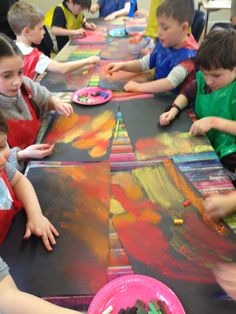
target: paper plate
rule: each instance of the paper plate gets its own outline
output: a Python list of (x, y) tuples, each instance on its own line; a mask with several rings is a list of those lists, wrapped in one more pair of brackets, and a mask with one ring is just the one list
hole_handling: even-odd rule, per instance
[(82, 88), (74, 92), (72, 96), (72, 101), (78, 104), (79, 104), (87, 106), (93, 106), (102, 104), (108, 102), (112, 97), (112, 91), (110, 90), (101, 89), (100, 87), (85, 87), (87, 88)]
[(115, 29), (110, 29), (108, 33), (110, 35), (108, 36), (115, 37), (125, 37), (127, 36), (125, 28), (113, 28)]
[(153, 278), (147, 276), (134, 274), (136, 275), (129, 275), (120, 277), (110, 282), (100, 289), (93, 299), (89, 307), (87, 314), (100, 314), (112, 304), (113, 309), (112, 314), (117, 314), (121, 308), (133, 307), (138, 298), (146, 303), (148, 303), (152, 298), (157, 299), (164, 302), (165, 306), (168, 310), (167, 314), (185, 314), (184, 308), (177, 297), (171, 289), (161, 282)]

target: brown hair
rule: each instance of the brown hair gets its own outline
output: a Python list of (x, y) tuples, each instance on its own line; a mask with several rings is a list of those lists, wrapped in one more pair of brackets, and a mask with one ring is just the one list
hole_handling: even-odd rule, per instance
[(92, 1), (90, 0), (73, 0), (71, 1), (75, 4), (82, 5), (80, 6), (84, 9), (88, 9), (88, 11), (91, 7)]
[(0, 33), (0, 59), (4, 57), (10, 57), (19, 55), (23, 57), (22, 53), (18, 47), (17, 46), (14, 40), (13, 40), (4, 34)]
[(183, 23), (187, 21), (191, 27), (195, 11), (194, 6), (194, 1), (192, 0), (166, 0), (157, 8), (156, 15), (157, 17), (161, 16), (165, 16), (170, 17), (182, 24)]
[(38, 8), (25, 1), (19, 1), (14, 4), (13, 4), (8, 12), (7, 16), (9, 24), (13, 31), (16, 35), (20, 35), (23, 29), (23, 28), (28, 27), (32, 29), (39, 23), (44, 20), (44, 13)]
[(0, 132), (5, 133), (3, 134), (8, 134), (9, 129), (5, 118), (4, 117), (0, 109)]
[(196, 57), (196, 64), (201, 68), (208, 70), (212, 70), (221, 68), (225, 69), (232, 70), (236, 67), (236, 31), (232, 28), (226, 29), (220, 28), (216, 28), (209, 32), (209, 33), (204, 40), (200, 46), (199, 50)]

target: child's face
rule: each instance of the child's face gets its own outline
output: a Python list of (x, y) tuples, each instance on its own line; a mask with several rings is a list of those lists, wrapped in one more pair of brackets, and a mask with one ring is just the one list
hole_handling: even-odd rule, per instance
[(202, 69), (206, 83), (211, 89), (213, 91), (215, 91), (224, 87), (228, 85), (236, 79), (236, 67), (232, 70), (230, 70), (221, 68), (213, 70), (206, 70)]
[(22, 83), (23, 77), (23, 67), (24, 65), (22, 56), (18, 55), (17, 56), (5, 57), (0, 59), (0, 93), (6, 96), (11, 97), (16, 96), (20, 87)]
[(180, 47), (184, 39), (185, 40), (187, 33), (188, 26), (186, 22), (181, 24), (176, 20), (171, 17), (168, 17), (164, 15), (163, 16), (159, 16), (157, 17), (158, 27), (158, 35), (161, 43), (163, 47), (167, 48), (171, 47), (175, 48), (179, 48)]
[(2, 171), (10, 155), (10, 150), (7, 141), (7, 135), (5, 133), (1, 132), (0, 133), (0, 176), (2, 175)]
[(33, 29), (29, 29), (28, 32), (28, 37), (31, 43), (36, 44), (36, 45), (40, 44), (44, 36), (45, 32), (44, 27), (43, 29), (44, 21), (42, 21), (36, 25)]

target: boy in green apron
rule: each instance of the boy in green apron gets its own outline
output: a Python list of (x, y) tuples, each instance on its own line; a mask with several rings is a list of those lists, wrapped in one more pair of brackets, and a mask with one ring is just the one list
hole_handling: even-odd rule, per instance
[(169, 110), (160, 116), (160, 124), (163, 126), (167, 125), (190, 103), (195, 100), (194, 110), (199, 120), (193, 123), (190, 130), (192, 135), (206, 134), (221, 161), (223, 165), (231, 171), (235, 173), (236, 165), (236, 31), (232, 29), (216, 29), (211, 31), (201, 45), (196, 57), (196, 62), (200, 69), (196, 75), (196, 79), (189, 84), (174, 101)]

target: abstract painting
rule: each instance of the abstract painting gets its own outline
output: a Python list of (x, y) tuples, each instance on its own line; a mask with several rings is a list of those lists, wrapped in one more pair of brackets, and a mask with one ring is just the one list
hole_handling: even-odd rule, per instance
[[(127, 254), (135, 273), (139, 273), (149, 275), (162, 281), (172, 288), (180, 299), (187, 313), (195, 314), (200, 313), (234, 313), (236, 309), (236, 303), (215, 300), (213, 296), (215, 292), (220, 290), (215, 281), (212, 271), (219, 262), (229, 262), (236, 261), (236, 237), (226, 225), (215, 223), (206, 219), (204, 213), (201, 196), (191, 185), (176, 169), (174, 165), (169, 159), (164, 162), (152, 167), (138, 168), (132, 171), (114, 173), (112, 177), (112, 200), (110, 210), (113, 216), (112, 220), (122, 244)], [(183, 225), (173, 224), (174, 219), (183, 219)], [(185, 200), (189, 200), (189, 206), (184, 206)]]
[(86, 30), (85, 33), (86, 34), (84, 37), (80, 37), (76, 36), (71, 39), (69, 45), (74, 46), (75, 44), (75, 46), (87, 44), (101, 44), (106, 42), (107, 38), (107, 27), (105, 26), (98, 26), (96, 30), (92, 31), (90, 30)]
[(116, 113), (118, 109), (118, 103), (113, 101), (99, 106), (82, 106), (74, 105), (74, 113), (70, 118), (56, 115), (54, 120), (45, 135), (43, 142), (48, 143), (54, 143), (55, 145), (52, 155), (44, 159), (48, 161), (73, 161), (77, 162), (88, 161), (97, 161), (109, 159), (109, 156), (113, 131), (116, 124)]
[(94, 71), (95, 66), (93, 65), (88, 65), (90, 66), (85, 66), (76, 71), (65, 74), (60, 74), (51, 72), (47, 72), (46, 74), (40, 82), (41, 85), (45, 86), (49, 91), (53, 92), (74, 91), (80, 88), (87, 87), (89, 80), (92, 75)]
[(100, 81), (99, 86), (102, 88), (106, 89), (110, 89), (113, 91), (122, 91), (124, 88), (124, 86), (128, 81), (133, 80), (137, 82), (146, 82), (152, 80), (152, 74), (150, 71), (138, 73), (134, 73), (123, 71), (122, 70), (114, 73), (112, 75), (108, 75), (106, 68), (109, 63), (118, 62), (120, 62), (119, 61), (112, 61), (105, 61), (101, 62), (100, 77)]
[(114, 38), (112, 41), (108, 41), (107, 43), (102, 50), (100, 54), (101, 59), (104, 60), (134, 60), (139, 58), (140, 56), (141, 50), (145, 48), (150, 40), (144, 38), (138, 43), (133, 45), (129, 43), (129, 38)]
[(43, 246), (41, 239), (32, 236), (27, 242), (22, 239), (24, 233), (26, 220), (23, 210), (18, 214), (15, 219), (4, 243), (0, 249), (0, 253), (11, 269), (11, 273), (18, 287), (23, 290), (41, 296), (91, 295), (96, 293), (107, 281), (107, 272), (109, 249), (109, 213), (110, 191), (110, 167), (109, 162), (101, 162), (70, 166), (51, 166), (41, 165), (35, 168), (29, 169), (28, 176), (34, 187), (38, 196), (43, 212), (57, 229), (60, 235), (57, 239), (57, 243), (52, 252), (48, 253)]

